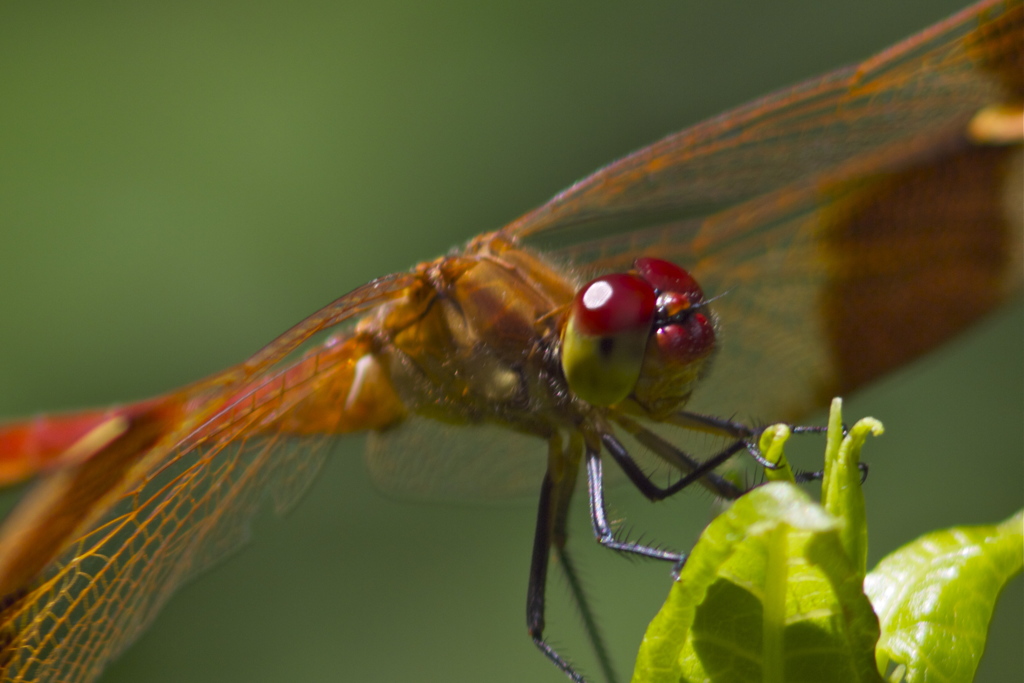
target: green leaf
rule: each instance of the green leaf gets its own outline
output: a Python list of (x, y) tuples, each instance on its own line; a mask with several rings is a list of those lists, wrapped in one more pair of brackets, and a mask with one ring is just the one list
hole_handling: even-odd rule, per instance
[(959, 683), (971, 682), (983, 651), (994, 604), (1004, 584), (1024, 566), (1024, 510), (1000, 525), (956, 528), (929, 534), (890, 555), (866, 578), (867, 528), (858, 462), (860, 449), (868, 435), (882, 433), (881, 423), (869, 418), (860, 421), (844, 436), (838, 398), (830, 413), (821, 506), (796, 487), (782, 448), (791, 431), (783, 426), (766, 428), (759, 443), (762, 456), (776, 466), (767, 472), (769, 483), (744, 495), (704, 531), (664, 606), (649, 627), (639, 653), (633, 683), (712, 681), (719, 683), (773, 683), (809, 681), (881, 681), (879, 672), (887, 672), (891, 681)]
[(996, 600), (1003, 586), (1024, 565), (1024, 510), (999, 525), (957, 527), (928, 534), (890, 554), (865, 579), (865, 588), (881, 621), (882, 635), (876, 652), (880, 671), (891, 662), (906, 665), (906, 681), (913, 683), (940, 681), (947, 683), (968, 682), (972, 680), (985, 645), (988, 627)]
[(665, 605), (649, 626), (639, 653), (633, 682), (705, 681), (775, 683), (881, 681), (874, 664), (873, 647), (878, 635), (878, 623), (861, 588), (860, 573), (844, 551), (842, 537), (843, 522), (809, 499), (803, 491), (786, 481), (767, 483), (744, 496), (709, 525), (691, 554)]
[(861, 578), (866, 574), (868, 545), (865, 503), (862, 488), (862, 474), (859, 468), (860, 452), (869, 435), (881, 435), (884, 431), (882, 424), (874, 418), (863, 418), (856, 423), (847, 435), (843, 435), (841, 413), (842, 399), (834, 398), (830, 408), (824, 474), (821, 497), (824, 508), (843, 522), (841, 534), (845, 551), (854, 563)]
[(775, 469), (765, 469), (765, 476), (767, 481), (782, 481), (795, 482), (794, 474), (784, 454), (784, 445), (791, 435), (791, 428), (784, 424), (770, 426), (763, 431), (759, 440), (759, 448), (764, 458), (769, 462), (775, 464)]

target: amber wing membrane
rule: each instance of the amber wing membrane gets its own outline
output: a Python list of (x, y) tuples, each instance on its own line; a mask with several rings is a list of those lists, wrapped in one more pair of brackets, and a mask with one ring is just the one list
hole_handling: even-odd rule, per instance
[(505, 227), (504, 235), (569, 241), (589, 240), (595, 226), (614, 220), (622, 232), (632, 232), (667, 211), (697, 221), (755, 198), (815, 180), (823, 172), (833, 176), (859, 158), (870, 163), (869, 170), (880, 171), (878, 154), (896, 152), (889, 165), (899, 164), (914, 151), (925, 152), (934, 140), (965, 132), (970, 119), (981, 107), (995, 103), (1019, 102), (1024, 95), (1021, 48), (1022, 4), (1019, 0), (986, 0), (861, 63), (842, 68), (746, 104), (663, 139), (604, 167)]
[(939, 344), (1019, 290), (1022, 278), (1022, 184), (1020, 130), (1013, 145), (981, 146), (967, 137), (972, 118), (990, 105), (1019, 106), (1024, 99), (1024, 3), (984, 2), (862, 63), (804, 83), (675, 134), (606, 167), (505, 228), (503, 235), (550, 248), (552, 255), (589, 273), (627, 268), (637, 255), (654, 255), (676, 261), (696, 274), (719, 316), (721, 349), (709, 376), (688, 406), (693, 411), (752, 420), (795, 419)]
[[(41, 481), (4, 528), (0, 540), (8, 569), (45, 564), (35, 581), (8, 594), (0, 612), (0, 670), (2, 681), (84, 682), (94, 680), (108, 662), (136, 638), (180, 584), (244, 542), (250, 520), (268, 499), (278, 512), (295, 502), (314, 476), (330, 442), (329, 437), (285, 435), (277, 429), (280, 419), (318, 389), (318, 381), (333, 370), (328, 362), (318, 362), (319, 346), (303, 352), (321, 334), (355, 316), (363, 315), (403, 290), (413, 276), (399, 275), (369, 283), (311, 316), (243, 364), (217, 377), (156, 402), (152, 415), (171, 416), (165, 432), (124, 467), (87, 471), (107, 453)], [(33, 499), (48, 500), (52, 489), (68, 482), (89, 481), (94, 501), (77, 500), (74, 515), (97, 506), (99, 513), (83, 527), (68, 528), (66, 537), (53, 539), (55, 560), (17, 529), (28, 527), (64, 528), (50, 505), (33, 505)], [(296, 366), (312, 370), (295, 373)]]

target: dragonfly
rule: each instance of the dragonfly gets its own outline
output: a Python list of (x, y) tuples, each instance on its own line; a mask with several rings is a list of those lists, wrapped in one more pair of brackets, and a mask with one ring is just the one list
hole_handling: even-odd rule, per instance
[[(437, 456), (423, 457), (421, 431), (432, 426), (455, 442), (472, 425), (533, 438), (547, 468), (494, 462), (488, 490), (541, 492), (527, 622), (536, 642), (571, 678), (576, 672), (544, 639), (543, 600), (549, 550), (571, 574), (563, 528), (576, 477), (587, 479), (597, 502), (605, 459), (654, 499), (676, 493), (645, 478), (626, 443), (652, 451), (688, 478), (696, 467), (656, 427), (715, 432), (743, 451), (750, 432), (726, 417), (739, 413), (792, 421), (834, 394), (847, 393), (917, 357), (982, 318), (1021, 288), (1019, 192), (1022, 4), (990, 2), (976, 6), (865, 62), (779, 93), (675, 135), (608, 166), (508, 226), (475, 238), (462, 251), (369, 283), (314, 314), (243, 363), (191, 386), (138, 404), (9, 422), (0, 432), (4, 482), (39, 480), (0, 530), (0, 650), (5, 680), (90, 680), (151, 622), (175, 588), (237, 546), (264, 500), (285, 509), (304, 489), (333, 442), (343, 434), (369, 431), (371, 474), (388, 490), (479, 491), (479, 477), (466, 478), (467, 462), (442, 445)], [(609, 328), (587, 299), (620, 299), (620, 284), (632, 300), (628, 329)], [(595, 524), (607, 546), (620, 542), (595, 514)], [(705, 479), (720, 495), (733, 496), (727, 480)], [(681, 326), (682, 342), (657, 342)], [(498, 459), (479, 450), (469, 457), (488, 464)], [(601, 350), (626, 347), (623, 359)]]

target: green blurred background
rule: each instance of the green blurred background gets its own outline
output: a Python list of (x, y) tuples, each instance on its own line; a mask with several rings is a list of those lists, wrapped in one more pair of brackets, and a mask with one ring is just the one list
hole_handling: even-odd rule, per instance
[[(11, 416), (142, 398), (194, 380), (242, 359), (306, 314), (373, 276), (409, 267), (517, 216), (601, 165), (682, 127), (807, 76), (868, 56), (957, 9), (957, 2), (875, 0), (853, 3), (544, 3), (116, 2), (3, 4), (0, 22), (0, 415)], [(532, 506), (472, 508), (395, 502), (375, 493), (363, 473), (358, 439), (332, 459), (306, 499), (286, 518), (261, 517), (251, 546), (177, 594), (154, 625), (106, 674), (102, 681), (558, 681), (560, 676), (534, 649), (525, 634), (524, 599), (533, 517)], [(876, 415), (889, 432), (868, 447), (872, 558), (933, 527), (999, 521), (1024, 503), (1024, 313), (1019, 303), (947, 349), (848, 401), (846, 416)], [(581, 563), (620, 670), (627, 675), (643, 629), (669, 587), (667, 567), (624, 561), (590, 546), (582, 505), (574, 525)], [(653, 508), (622, 487), (612, 492), (614, 511), (667, 545), (688, 548), (710, 513), (703, 494)], [(1024, 582), (1019, 579), (1005, 591), (979, 680), (1008, 681), (1024, 671)], [(552, 580), (551, 640), (594, 672), (562, 580)]]

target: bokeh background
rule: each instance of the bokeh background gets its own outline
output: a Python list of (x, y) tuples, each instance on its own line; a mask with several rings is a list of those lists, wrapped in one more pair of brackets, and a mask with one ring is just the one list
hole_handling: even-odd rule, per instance
[[(143, 399), (238, 362), (306, 314), (374, 276), (408, 267), (515, 217), (599, 166), (673, 131), (785, 85), (869, 55), (953, 12), (960, 3), (934, 0), (821, 3), (317, 2), (39, 2), (0, 6), (0, 416)], [(104, 676), (102, 681), (561, 681), (525, 637), (524, 606), (533, 506), (469, 507), (399, 503), (374, 492), (361, 468), (358, 439), (334, 456), (306, 499), (287, 518), (261, 517), (251, 546), (178, 593), (154, 625)], [(872, 558), (933, 527), (999, 521), (1024, 503), (1024, 312), (1020, 302), (942, 351), (847, 401), (847, 416), (876, 415), (889, 431), (868, 447)], [(624, 561), (590, 546), (582, 505), (574, 527), (582, 566), (619, 668), (627, 676), (643, 629), (670, 585), (665, 566)], [(623, 486), (612, 493), (614, 509), (639, 530), (675, 547), (688, 547), (709, 516), (709, 500), (700, 494), (654, 508)], [(1003, 595), (979, 680), (1008, 681), (1024, 672), (1024, 583), (1018, 578)], [(562, 582), (553, 580), (549, 634), (584, 670), (595, 671)]]

